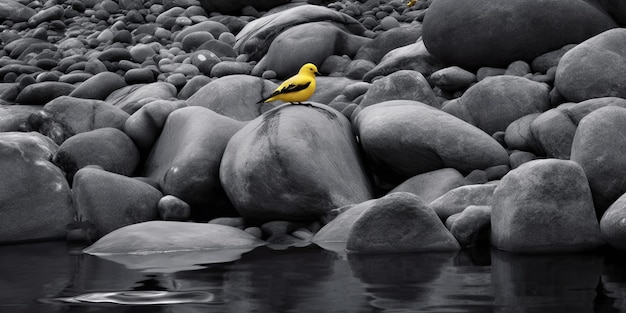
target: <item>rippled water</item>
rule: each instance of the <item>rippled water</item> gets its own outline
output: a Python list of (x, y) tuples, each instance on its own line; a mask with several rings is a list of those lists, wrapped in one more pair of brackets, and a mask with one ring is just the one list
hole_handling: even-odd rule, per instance
[(492, 250), (468, 250), (450, 254), (346, 255), (323, 250), (315, 246), (277, 251), (264, 247), (246, 253), (238, 260), (176, 269), (142, 269), (109, 260), (70, 251), (63, 242), (0, 246), (0, 312), (286, 312), (602, 312), (618, 312), (626, 309), (626, 257), (612, 253), (529, 256), (520, 256)]

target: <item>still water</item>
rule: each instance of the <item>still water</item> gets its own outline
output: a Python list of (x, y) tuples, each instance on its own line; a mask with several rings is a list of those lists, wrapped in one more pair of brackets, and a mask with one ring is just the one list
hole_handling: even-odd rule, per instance
[(79, 253), (77, 249), (69, 249), (64, 242), (48, 242), (0, 247), (0, 313), (45, 312), (207, 312), (469, 312), (626, 312), (626, 257), (612, 252), (564, 255), (521, 256), (488, 249), (462, 251), (458, 253), (371, 255), (347, 255), (324, 250), (316, 246), (278, 250), (262, 247), (243, 254), (238, 260), (177, 269), (128, 269), (133, 266)]

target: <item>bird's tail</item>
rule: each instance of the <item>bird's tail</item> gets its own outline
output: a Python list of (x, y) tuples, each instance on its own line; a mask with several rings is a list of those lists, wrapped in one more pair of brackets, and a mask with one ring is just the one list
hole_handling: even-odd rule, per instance
[(265, 102), (270, 98), (265, 98), (261, 99), (261, 100), (256, 103), (259, 104), (260, 104)]

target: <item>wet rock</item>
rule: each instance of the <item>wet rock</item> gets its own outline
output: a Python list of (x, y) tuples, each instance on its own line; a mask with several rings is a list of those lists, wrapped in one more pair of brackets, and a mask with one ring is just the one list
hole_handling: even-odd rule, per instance
[(626, 108), (608, 106), (594, 111), (583, 118), (578, 125), (572, 144), (571, 160), (577, 162), (584, 170), (590, 186), (597, 215), (601, 217), (605, 210), (626, 191), (626, 183), (623, 179), (626, 161), (622, 152), (626, 145), (626, 139), (621, 131), (626, 125)]
[(187, 100), (188, 106), (201, 106), (212, 110), (225, 116), (241, 121), (247, 121), (253, 119), (274, 107), (270, 104), (256, 104), (259, 100), (268, 95), (277, 87), (274, 83), (257, 77), (245, 75), (230, 75), (212, 81), (201, 88)]
[[(495, 4), (486, 0), (475, 1), (462, 7), (455, 0), (434, 1), (424, 19), (422, 31), (425, 45), (432, 54), (449, 64), (456, 64), (465, 68), (477, 68), (483, 66), (504, 67), (516, 60), (530, 60), (547, 52), (558, 49), (567, 44), (581, 42), (616, 25), (606, 13), (589, 3), (574, 1), (546, 3), (536, 0), (522, 2), (506, 1)], [(506, 27), (496, 27), (489, 33), (482, 31), (494, 25), (506, 25)], [(531, 24), (527, 18), (530, 14), (534, 17)]]
[(73, 136), (62, 143), (54, 157), (53, 162), (58, 166), (65, 171), (69, 182), (71, 183), (74, 175), (78, 170), (88, 165), (96, 165), (107, 171), (127, 176), (131, 176), (134, 172), (139, 162), (139, 151), (128, 136), (120, 130), (115, 128), (100, 128), (88, 132), (84, 132)]
[(555, 86), (561, 95), (572, 102), (578, 102), (593, 98), (606, 97), (626, 97), (626, 92), (623, 87), (626, 81), (622, 74), (626, 68), (626, 43), (626, 29), (619, 28), (606, 31), (591, 38), (573, 48), (563, 55), (556, 70)]
[(72, 196), (74, 205), (80, 220), (92, 223), (96, 231), (96, 236), (100, 237), (122, 227), (134, 224), (157, 219), (158, 217), (157, 205), (162, 196), (161, 192), (155, 188), (136, 179), (94, 168), (87, 167), (78, 171), (74, 177), (72, 188)]
[(49, 161), (58, 148), (49, 138), (37, 133), (3, 132), (0, 136), (0, 168), (4, 176), (0, 182), (0, 210), (2, 217), (0, 221), (0, 242), (4, 243), (34, 240), (41, 240), (60, 239), (65, 237), (66, 231), (65, 226), (70, 223), (74, 214), (71, 197), (71, 191), (62, 171)]
[(409, 193), (393, 193), (374, 201), (371, 206), (363, 211), (352, 225), (347, 239), (346, 250), (358, 253), (378, 253), (421, 252), (454, 251), (459, 249), (459, 244), (448, 231), (432, 210), (418, 197)]
[(389, 193), (400, 192), (408, 192), (417, 195), (427, 203), (429, 203), (450, 191), (451, 190), (461, 186), (464, 184), (464, 176), (456, 170), (450, 168), (446, 168), (417, 175), (409, 179), (392, 189)]
[(443, 106), (442, 110), (478, 127), (489, 134), (506, 130), (507, 126), (519, 118), (532, 113), (540, 113), (550, 108), (549, 90), (547, 85), (535, 82), (522, 77), (504, 75), (484, 79), (471, 87), (459, 98), (449, 101)]
[(329, 22), (312, 22), (294, 26), (284, 31), (273, 40), (266, 54), (258, 63), (256, 71), (271, 69), (278, 75), (278, 78), (286, 78), (291, 76), (298, 71), (303, 64), (310, 63), (321, 65), (324, 60), (332, 54), (353, 56), (360, 47), (372, 39), (354, 35)]
[(284, 105), (267, 112), (250, 122), (232, 137), (225, 151), (220, 170), (220, 178), (226, 191), (238, 212), (244, 217), (266, 220), (312, 220), (325, 215), (331, 210), (348, 204), (359, 203), (372, 197), (372, 189), (363, 167), (350, 124), (346, 118), (338, 112), (324, 105), (312, 104), (312, 106)]
[(33, 16), (37, 13), (35, 10), (19, 2), (11, 0), (0, 0), (0, 21), (10, 20), (16, 23), (21, 22), (25, 22), (29, 20)]
[(497, 248), (515, 253), (570, 252), (591, 250), (597, 248), (603, 244), (600, 234), (600, 227), (596, 218), (587, 178), (581, 166), (571, 161), (550, 159), (531, 161), (510, 172), (501, 180), (493, 195), (491, 225), (491, 242)]
[(350, 34), (361, 36), (366, 30), (358, 21), (347, 15), (325, 7), (312, 5), (300, 5), (274, 14), (268, 15), (250, 22), (236, 35), (237, 41), (234, 47), (240, 54), (248, 54), (251, 60), (260, 60), (265, 55), (274, 39), (282, 32), (296, 25), (321, 21), (331, 22), (343, 26)]
[(135, 112), (144, 105), (155, 100), (167, 100), (175, 98), (177, 91), (176, 87), (168, 83), (162, 82), (156, 82), (151, 84), (141, 85), (142, 84), (128, 86), (114, 91), (106, 98), (106, 102), (107, 102), (117, 107), (130, 114)]
[(143, 106), (127, 119), (124, 125), (124, 131), (133, 141), (141, 151), (149, 151), (159, 136), (167, 118), (171, 112), (186, 106), (186, 102), (182, 101), (156, 100)]
[(388, 75), (399, 70), (413, 70), (421, 73), (426, 77), (439, 70), (444, 68), (444, 64), (430, 54), (424, 45), (423, 41), (419, 40), (418, 42), (392, 50), (383, 57), (378, 65), (368, 72), (363, 77), (363, 81), (371, 82), (375, 77)]
[(190, 205), (192, 209), (192, 216), (205, 218), (227, 213), (231, 214), (228, 201), (225, 197), (219, 178), (219, 170), (223, 152), (232, 135), (242, 127), (241, 123), (218, 114), (205, 108), (195, 106), (178, 109), (169, 114), (159, 138), (154, 145), (146, 162), (144, 170), (145, 176), (159, 183), (160, 189), (166, 194), (176, 196)]
[(472, 73), (457, 66), (453, 66), (444, 68), (433, 73), (430, 77), (430, 79), (434, 85), (444, 90), (451, 91), (455, 91), (462, 90), (468, 87), (477, 80), (476, 75)]
[(498, 185), (495, 184), (476, 184), (463, 186), (453, 189), (428, 204), (436, 213), (442, 221), (446, 221), (446, 219), (452, 215), (462, 212), (468, 207), (472, 205), (483, 206), (490, 206), (492, 200), (494, 191)]
[(40, 82), (38, 83), (31, 84), (22, 89), (15, 101), (19, 104), (30, 105), (44, 105), (57, 97), (69, 95), (76, 88), (72, 85), (67, 83), (57, 82)]
[(89, 131), (100, 128), (109, 127), (122, 129), (125, 122), (129, 115), (125, 112), (107, 103), (97, 100), (75, 98), (66, 96), (62, 96), (51, 101), (43, 107), (43, 111), (32, 115), (29, 119), (30, 127), (53, 139), (57, 144), (61, 144), (64, 140), (76, 134)]
[(446, 221), (446, 226), (461, 246), (472, 246), (483, 243), (481, 241), (480, 235), (484, 233), (489, 232), (491, 223), (491, 214), (492, 208), (489, 206), (480, 206), (472, 205), (469, 206), (461, 212), (450, 216)]
[(365, 107), (390, 100), (410, 100), (422, 102), (435, 108), (439, 108), (440, 106), (438, 101), (428, 82), (420, 72), (405, 70), (400, 70), (383, 78), (376, 80), (364, 95), (363, 99), (360, 103), (360, 107)]
[(178, 198), (171, 195), (167, 195), (160, 199), (157, 208), (160, 216), (162, 220), (169, 221), (186, 221), (190, 219), (191, 214), (191, 210), (190, 205)]
[(114, 91), (126, 86), (124, 79), (115, 73), (107, 72), (102, 72), (88, 79), (81, 84), (68, 95), (71, 97), (104, 100)]
[(137, 224), (120, 229), (103, 238), (93, 245), (85, 249), (85, 253), (97, 255), (104, 254), (147, 254), (177, 252), (205, 251), (219, 249), (240, 249), (251, 248), (263, 245), (262, 241), (239, 229), (228, 226), (214, 224), (167, 221), (151, 221)]
[(357, 114), (354, 122), (365, 154), (369, 159), (379, 180), (397, 184), (415, 175), (445, 168), (453, 168), (462, 173), (468, 173), (476, 169), (484, 169), (489, 167), (508, 163), (508, 155), (502, 146), (491, 137), (479, 129), (453, 116), (422, 103), (405, 100), (394, 100), (366, 107)]

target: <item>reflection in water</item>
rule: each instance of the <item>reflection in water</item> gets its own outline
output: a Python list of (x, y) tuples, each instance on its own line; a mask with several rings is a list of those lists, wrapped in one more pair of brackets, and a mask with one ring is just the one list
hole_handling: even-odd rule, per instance
[(570, 313), (579, 312), (593, 312), (595, 299), (597, 295), (596, 290), (599, 286), (603, 263), (603, 255), (590, 253), (586, 254), (529, 255), (517, 255), (495, 250), (492, 254), (492, 273), (495, 296), (495, 304), (504, 312), (516, 311), (514, 312), (566, 312)]
[(151, 291), (121, 291), (119, 292), (104, 292), (84, 294), (72, 297), (51, 299), (55, 301), (78, 304), (87, 303), (105, 303), (135, 305), (155, 305), (170, 304), (193, 303), (213, 303), (214, 297), (211, 293), (198, 291), (188, 292)]
[(372, 299), (370, 305), (388, 312), (449, 312), (462, 308), (466, 311), (477, 311), (481, 308), (487, 307), (492, 303), (489, 271), (470, 265), (459, 265), (455, 264), (456, 253), (413, 253), (372, 255), (348, 254), (348, 260), (355, 276), (367, 285), (366, 289)]
[[(78, 313), (131, 313), (296, 312), (518, 312), (624, 312), (626, 305), (626, 256), (614, 254), (555, 255), (527, 256), (487, 250), (464, 250), (457, 253), (416, 253), (381, 255), (339, 254), (313, 246), (279, 251), (261, 247), (242, 255), (240, 259), (228, 262), (200, 264), (196, 270), (147, 272), (89, 255), (67, 253), (64, 242), (0, 246), (0, 312), (23, 313), (51, 312)], [(61, 298), (67, 302), (54, 301)]]

